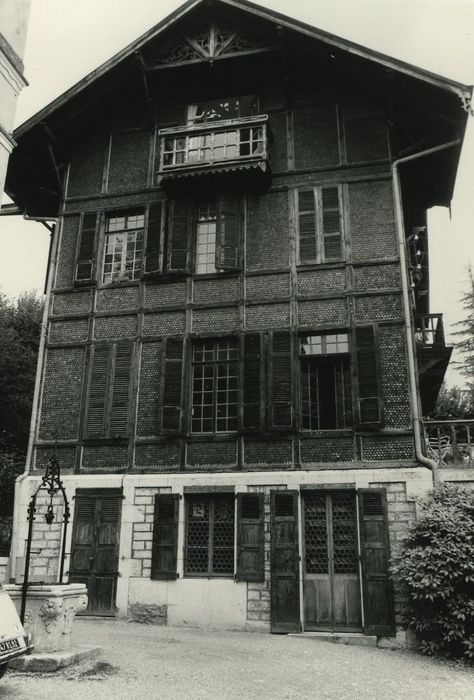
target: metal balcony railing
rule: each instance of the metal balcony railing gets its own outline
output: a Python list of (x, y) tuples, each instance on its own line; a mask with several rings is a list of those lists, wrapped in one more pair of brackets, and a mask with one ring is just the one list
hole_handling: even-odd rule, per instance
[(427, 348), (445, 347), (445, 339), (443, 321), (443, 314), (427, 314), (425, 315), (419, 315), (415, 316), (415, 333), (416, 343), (418, 347)]
[(474, 468), (474, 419), (461, 420), (429, 421), (424, 421), (425, 436), (427, 456), (437, 461), (439, 467), (457, 467)]
[(208, 123), (187, 125), (160, 130), (160, 156), (159, 179), (169, 175), (204, 171), (225, 166), (258, 165), (265, 171), (268, 156), (267, 115), (261, 115)]

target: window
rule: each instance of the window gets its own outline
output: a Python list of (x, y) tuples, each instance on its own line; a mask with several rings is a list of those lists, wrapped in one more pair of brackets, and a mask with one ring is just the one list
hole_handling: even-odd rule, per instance
[(307, 190), (298, 190), (298, 219), (299, 241), (299, 264), (329, 262), (343, 259), (343, 230), (341, 198), (341, 192), (338, 186), (332, 187), (318, 187)]
[(198, 208), (197, 223), (196, 262), (196, 274), (216, 273), (216, 236), (217, 212), (216, 201), (213, 202), (201, 203)]
[(210, 100), (194, 104), (188, 106), (188, 110), (187, 119), (189, 124), (197, 124), (245, 117), (257, 115), (259, 110), (258, 99), (255, 95), (247, 95), (247, 96), (227, 98), (223, 98), (215, 100)]
[(238, 426), (239, 345), (237, 340), (211, 340), (195, 343), (192, 348), (192, 408), (191, 431), (195, 433), (213, 433), (235, 431)]
[(134, 212), (132, 213), (109, 216), (106, 221), (106, 230), (104, 250), (104, 260), (102, 282), (109, 283), (116, 281), (137, 279), (140, 275), (142, 267), (144, 228), (144, 212)]
[(350, 369), (349, 342), (347, 333), (334, 333), (303, 336), (299, 340), (302, 413), (302, 428), (309, 430), (340, 429), (349, 428), (352, 424), (351, 380)]
[(234, 572), (234, 494), (226, 493), (213, 495), (201, 494), (188, 496), (186, 502), (187, 507), (186, 530), (185, 574), (191, 576), (232, 576)]

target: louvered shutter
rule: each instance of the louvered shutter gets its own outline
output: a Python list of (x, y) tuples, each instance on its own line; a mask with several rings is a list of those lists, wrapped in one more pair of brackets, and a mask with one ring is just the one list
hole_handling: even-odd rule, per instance
[(98, 216), (97, 212), (84, 213), (82, 218), (75, 272), (75, 283), (89, 284), (94, 280), (95, 256), (95, 245), (97, 224)]
[(177, 545), (178, 529), (179, 495), (175, 494), (157, 494), (155, 497), (153, 535), (152, 554), (151, 578), (157, 580), (173, 580), (177, 578)]
[(383, 424), (383, 415), (379, 384), (376, 335), (374, 325), (355, 328), (355, 344), (357, 363), (359, 412), (359, 426), (366, 429), (375, 428), (381, 428)]
[(118, 344), (116, 348), (114, 374), (111, 402), (110, 419), (110, 427), (109, 432), (111, 437), (119, 436), (123, 436), (127, 434), (130, 385), (130, 376), (132, 364), (132, 345), (128, 344)]
[(184, 342), (182, 338), (167, 338), (166, 343), (164, 357), (164, 379), (161, 426), (163, 432), (172, 433), (179, 433), (182, 429), (183, 418), (182, 395), (182, 381), (184, 354)]
[(216, 254), (216, 269), (221, 270), (235, 270), (239, 269), (239, 251), (240, 229), (240, 220), (239, 201), (236, 196), (228, 195), (223, 195), (218, 202), (217, 223)]
[(263, 418), (261, 395), (262, 391), (262, 372), (261, 368), (262, 354), (262, 338), (261, 334), (254, 334), (250, 333), (243, 336), (242, 343), (243, 371), (242, 394), (243, 399), (242, 414), (242, 430), (258, 430), (262, 428)]
[(273, 331), (270, 336), (270, 404), (271, 428), (275, 430), (289, 429), (293, 428), (293, 389), (292, 336), (289, 331)]
[(315, 205), (315, 195), (313, 190), (308, 191), (298, 191), (298, 217), (299, 239), (299, 263), (316, 262), (317, 256), (316, 216)]
[(240, 492), (237, 496), (238, 529), (237, 534), (237, 570), (236, 579), (240, 581), (264, 581), (264, 501), (263, 494), (256, 493), (246, 494)]
[(104, 437), (106, 433), (106, 426), (105, 424), (106, 416), (107, 391), (110, 365), (110, 358), (112, 347), (105, 345), (97, 345), (92, 350), (92, 367), (90, 381), (86, 421), (86, 435), (89, 437)]
[(395, 634), (393, 606), (393, 593), (388, 571), (390, 555), (386, 506), (386, 497), (384, 489), (358, 489), (358, 496), (361, 549), (363, 599), (364, 601), (364, 630), (366, 634), (382, 636), (391, 636)]
[(322, 188), (322, 217), (323, 251), (324, 261), (339, 260), (342, 256), (342, 230), (341, 213), (339, 193), (338, 187)]
[(191, 209), (190, 202), (185, 199), (179, 199), (169, 203), (168, 214), (167, 239), (167, 270), (171, 272), (187, 272), (189, 269), (189, 252), (191, 236)]
[(161, 233), (162, 211), (162, 202), (150, 205), (148, 217), (146, 248), (144, 270), (144, 275), (153, 275), (159, 273), (161, 269), (160, 251), (161, 247)]

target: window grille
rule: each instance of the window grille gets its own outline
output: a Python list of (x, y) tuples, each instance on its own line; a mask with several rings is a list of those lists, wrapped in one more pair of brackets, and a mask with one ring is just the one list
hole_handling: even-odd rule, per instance
[(200, 495), (194, 496), (188, 497), (187, 506), (185, 569), (185, 574), (192, 576), (228, 576), (234, 574), (234, 494)]

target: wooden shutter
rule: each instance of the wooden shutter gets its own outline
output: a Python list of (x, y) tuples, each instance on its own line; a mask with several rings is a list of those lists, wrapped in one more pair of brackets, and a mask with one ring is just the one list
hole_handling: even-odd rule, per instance
[(380, 396), (379, 376), (378, 367), (376, 330), (373, 325), (355, 328), (355, 344), (358, 381), (359, 425), (362, 429), (381, 428), (383, 424), (383, 417), (382, 402)]
[(90, 378), (89, 392), (87, 408), (86, 425), (86, 435), (89, 437), (104, 437), (106, 433), (106, 413), (107, 395), (110, 367), (110, 358), (112, 346), (104, 345), (97, 345), (92, 350), (92, 366)]
[(94, 280), (95, 256), (95, 247), (98, 213), (96, 212), (84, 213), (81, 220), (80, 238), (78, 248), (75, 272), (75, 283), (89, 284)]
[(190, 202), (185, 199), (179, 199), (169, 203), (168, 216), (167, 239), (167, 270), (171, 272), (188, 272), (189, 268), (189, 252), (191, 236), (190, 234), (191, 222), (191, 209)]
[(237, 540), (237, 570), (236, 579), (240, 581), (264, 581), (264, 501), (263, 494), (257, 493), (246, 494), (240, 492), (237, 496), (238, 525)]
[(215, 265), (217, 270), (235, 270), (239, 269), (240, 218), (239, 201), (236, 196), (229, 195), (223, 195), (218, 201), (217, 222), (216, 251), (216, 261)]
[(262, 340), (261, 334), (255, 333), (251, 333), (243, 335), (242, 342), (243, 374), (242, 391), (242, 430), (258, 430), (262, 428), (263, 422), (263, 416), (261, 396), (262, 396), (262, 361), (263, 357)]
[(163, 379), (163, 393), (161, 426), (163, 432), (172, 433), (179, 433), (182, 429), (183, 417), (182, 394), (182, 382), (184, 355), (184, 342), (182, 338), (167, 338), (165, 348), (164, 356)]
[(299, 263), (316, 262), (317, 258), (316, 214), (315, 209), (315, 194), (313, 189), (298, 191), (298, 217), (299, 239)]
[(114, 375), (111, 399), (110, 420), (110, 428), (109, 432), (111, 437), (126, 435), (128, 426), (128, 416), (130, 385), (130, 376), (133, 356), (132, 349), (132, 344), (118, 344), (116, 347)]
[(339, 260), (342, 256), (342, 227), (339, 191), (338, 187), (322, 188), (321, 200), (322, 206), (322, 234), (323, 238), (322, 243), (324, 261)]
[(293, 337), (289, 331), (273, 331), (270, 336), (270, 404), (271, 428), (275, 430), (289, 429), (293, 428), (293, 364), (292, 360), (293, 354), (292, 349)]
[(152, 275), (161, 272), (161, 262), (160, 258), (161, 244), (162, 205), (163, 203), (159, 202), (149, 206), (147, 231), (146, 248), (144, 270), (144, 275)]
[(271, 496), (271, 631), (275, 633), (285, 633), (299, 631), (301, 627), (299, 601), (299, 566), (297, 500), (298, 496), (297, 491), (272, 491)]
[(157, 580), (173, 580), (177, 578), (177, 545), (178, 529), (179, 495), (175, 494), (155, 494), (152, 554), (151, 578)]
[(362, 576), (362, 582), (364, 606), (364, 633), (382, 636), (391, 636), (395, 634), (393, 607), (393, 594), (388, 572), (388, 567), (390, 556), (388, 533), (385, 489), (358, 489)]

